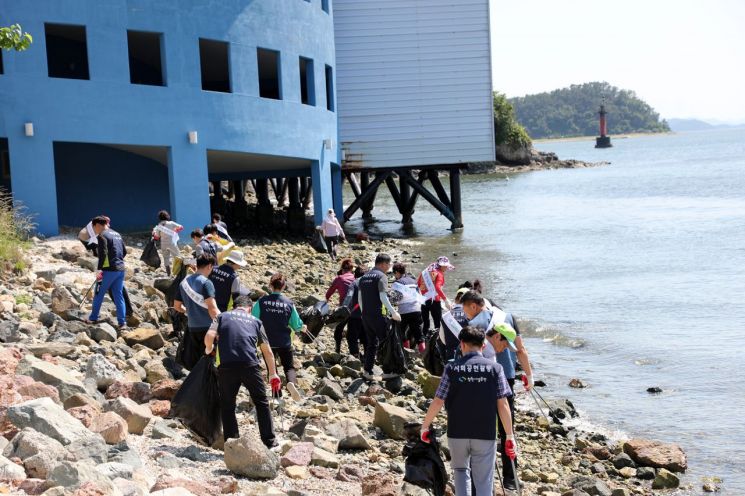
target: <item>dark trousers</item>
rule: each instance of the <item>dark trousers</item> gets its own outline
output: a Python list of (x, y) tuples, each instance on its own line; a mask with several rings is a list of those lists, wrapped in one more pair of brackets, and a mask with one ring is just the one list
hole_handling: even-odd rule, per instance
[(423, 321), (421, 312), (412, 312), (401, 315), (401, 321), (399, 325), (401, 339), (411, 341), (413, 346), (424, 341), (422, 334), (422, 329)]
[(388, 327), (387, 319), (383, 315), (367, 316), (363, 315), (362, 320), (366, 341), (364, 349), (364, 354), (363, 367), (365, 372), (372, 374), (375, 363), (379, 341), (386, 338)]
[(347, 319), (338, 323), (335, 327), (334, 332), (334, 336), (336, 351), (340, 353), (343, 338), (344, 330), (345, 326), (347, 325), (348, 319)]
[[(503, 470), (503, 476), (505, 480), (514, 480), (515, 475), (512, 469), (512, 466), (509, 458), (506, 454), (505, 450), (506, 434), (500, 418), (498, 422), (499, 441), (498, 448), (501, 455), (501, 459)], [(511, 419), (513, 423), (513, 432), (515, 428), (514, 421), (515, 416), (514, 413), (514, 387), (515, 379), (508, 379), (509, 386), (513, 393), (508, 399), (511, 415)], [(517, 468), (517, 459), (515, 459), (515, 465)]]
[(277, 348), (273, 347), (272, 350), (275, 356), (275, 362), (278, 358), (282, 366), (287, 382), (297, 383), (296, 372), (294, 365), (294, 355), (292, 346), (288, 347)]
[[(441, 323), (442, 310), (441, 303), (438, 301), (429, 300), (424, 304), (422, 306), (421, 313), (424, 325), (425, 333), (432, 329), (439, 330)], [(430, 315), (432, 319), (433, 326), (430, 326)]]
[(266, 392), (266, 386), (261, 369), (258, 365), (223, 365), (218, 368), (218, 379), (220, 391), (220, 402), (224, 439), (239, 438), (239, 432), (235, 409), (236, 409), (236, 398), (241, 385), (245, 386), (256, 409), (256, 413), (261, 439), (265, 445), (271, 447), (275, 441), (271, 413)]
[(361, 318), (350, 318), (347, 322), (347, 342), (349, 350), (349, 354), (359, 358), (360, 356), (360, 352), (359, 345), (361, 344), (366, 347), (367, 341)]
[(327, 250), (333, 261), (336, 259), (336, 245), (338, 244), (339, 236), (327, 237), (323, 236), (326, 244)]

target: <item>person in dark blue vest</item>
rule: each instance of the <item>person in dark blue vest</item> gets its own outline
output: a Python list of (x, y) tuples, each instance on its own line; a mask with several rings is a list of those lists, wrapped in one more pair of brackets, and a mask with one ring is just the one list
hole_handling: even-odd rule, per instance
[(220, 314), (204, 337), (205, 354), (211, 354), (216, 341), (216, 364), (218, 368), (218, 379), (220, 391), (220, 402), (224, 439), (239, 438), (239, 432), (236, 414), (236, 398), (241, 385), (245, 386), (256, 409), (256, 415), (262, 442), (270, 448), (276, 445), (269, 403), (266, 393), (266, 387), (257, 351), (260, 349), (267, 367), (272, 392), (277, 393), (281, 387), (281, 381), (277, 373), (273, 354), (262, 322), (250, 314), (251, 301), (246, 295), (235, 298), (233, 311)]
[(272, 293), (260, 298), (253, 307), (251, 315), (261, 320), (265, 328), (272, 351), (277, 355), (281, 363), (286, 378), (288, 391), (295, 400), (300, 400), (300, 395), (297, 388), (297, 376), (294, 364), (294, 356), (292, 342), (292, 332), (299, 333), (303, 331), (303, 324), (293, 302), (282, 294), (286, 286), (286, 280), (284, 275), (278, 272), (272, 275), (269, 282)]
[(366, 342), (364, 350), (363, 378), (368, 381), (373, 379), (373, 373), (379, 342), (386, 337), (389, 327), (388, 317), (397, 322), (401, 321), (401, 315), (394, 310), (387, 295), (388, 285), (387, 273), (391, 268), (391, 256), (381, 253), (376, 256), (374, 267), (359, 279), (358, 283), (359, 297), (359, 302)]
[(497, 417), (501, 420), (507, 434), (506, 453), (512, 460), (517, 455), (509, 406), (507, 398), (512, 395), (501, 366), (497, 363), (483, 357), (482, 353), (485, 343), (484, 331), (472, 326), (466, 326), (461, 330), (459, 339), (462, 356), (447, 364), (434, 398), (427, 412), (421, 428), (421, 439), (425, 442), (430, 442), (430, 425), (444, 405), (447, 411), (447, 434), (455, 485), (456, 496), (471, 496), (472, 480), (476, 496), (493, 496), (496, 453)]
[(100, 287), (93, 300), (91, 313), (88, 319), (88, 323), (94, 323), (98, 320), (105, 293), (110, 292), (116, 308), (118, 326), (120, 330), (126, 329), (126, 306), (123, 294), (125, 273), (126, 269), (124, 259), (127, 254), (126, 246), (120, 234), (112, 229), (107, 228), (109, 222), (107, 217), (97, 216), (91, 220), (92, 229), (97, 238), (98, 267), (97, 279), (100, 283)]
[(227, 256), (224, 263), (218, 267), (214, 267), (209, 277), (215, 288), (215, 298), (218, 308), (222, 312), (227, 311), (231, 301), (246, 291), (241, 286), (239, 277), (236, 271), (238, 267), (244, 267), (248, 264), (244, 260), (242, 251), (236, 250), (232, 250)]

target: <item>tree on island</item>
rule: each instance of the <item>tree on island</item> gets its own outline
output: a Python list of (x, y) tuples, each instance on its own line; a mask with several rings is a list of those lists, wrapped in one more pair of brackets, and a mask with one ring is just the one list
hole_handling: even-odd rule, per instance
[(598, 107), (604, 101), (608, 116), (608, 125), (610, 134), (670, 132), (670, 128), (665, 120), (660, 120), (659, 114), (648, 104), (639, 98), (633, 91), (620, 89), (605, 82), (590, 82), (548, 92), (508, 99), (514, 108), (517, 121), (525, 127), (532, 139), (585, 136), (595, 136), (598, 132)]
[(27, 49), (31, 44), (33, 40), (32, 36), (28, 33), (23, 31), (19, 24), (15, 24), (8, 27), (0, 27), (0, 49), (5, 50), (11, 50), (22, 51)]

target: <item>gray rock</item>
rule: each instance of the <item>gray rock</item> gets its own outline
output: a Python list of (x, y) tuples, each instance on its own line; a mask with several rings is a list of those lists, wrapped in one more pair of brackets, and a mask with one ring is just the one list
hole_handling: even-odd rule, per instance
[(315, 447), (312, 452), (310, 464), (329, 468), (339, 468), (339, 460), (334, 454), (320, 448)]
[(664, 468), (660, 468), (652, 484), (652, 489), (671, 489), (676, 488), (680, 485), (680, 481), (678, 476)]
[(638, 467), (637, 470), (636, 478), (642, 480), (653, 480), (656, 476), (655, 470), (650, 467)]
[(17, 342), (21, 341), (23, 337), (19, 331), (19, 322), (12, 320), (2, 320), (0, 323), (0, 341), (5, 343), (10, 342)]
[(50, 308), (55, 313), (59, 315), (77, 307), (77, 303), (69, 292), (65, 287), (59, 286), (52, 291)]
[(106, 323), (99, 323), (89, 329), (90, 337), (94, 340), (99, 343), (108, 341), (111, 342), (115, 342), (117, 338), (117, 331), (110, 324)]
[(425, 489), (415, 485), (405, 482), (404, 482), (399, 490), (398, 496), (428, 496), (430, 495), (429, 491), (425, 490)]
[(118, 414), (127, 422), (129, 433), (136, 434), (141, 434), (153, 416), (148, 406), (144, 405), (139, 405), (131, 399), (124, 397), (120, 397), (109, 401), (104, 406), (104, 411), (112, 411)]
[(57, 463), (66, 456), (66, 451), (60, 442), (54, 439), (30, 428), (25, 428), (17, 434), (3, 451), (3, 455), (9, 458), (16, 457), (22, 460), (25, 468), (29, 476), (42, 479), (46, 479), (48, 475)]
[(341, 401), (344, 397), (344, 393), (341, 387), (337, 382), (332, 380), (327, 377), (321, 378), (321, 380), (319, 385), (316, 390), (317, 394), (322, 395), (328, 396), (336, 401)]
[(124, 441), (116, 445), (110, 447), (108, 453), (108, 460), (111, 462), (119, 462), (131, 466), (135, 469), (139, 469), (143, 467), (142, 461), (136, 450), (132, 449), (126, 441)]
[(24, 468), (14, 463), (3, 456), (0, 456), (0, 480), (7, 479), (5, 480), (20, 481), (26, 479), (26, 473)]
[(175, 455), (181, 458), (185, 458), (197, 462), (205, 462), (211, 460), (211, 457), (209, 453), (195, 445), (190, 445), (178, 451)]
[(84, 445), (90, 437), (103, 443), (103, 438), (85, 428), (82, 423), (73, 417), (60, 406), (47, 397), (32, 400), (9, 407), (7, 411), (7, 417), (19, 429), (29, 427), (58, 441), (64, 446), (73, 446)]
[(612, 496), (612, 491), (604, 482), (597, 478), (581, 476), (576, 478), (571, 482), (571, 486), (576, 489), (583, 491), (591, 496)]
[(47, 480), (47, 485), (51, 487), (60, 486), (70, 490), (78, 489), (83, 483), (87, 483), (100, 490), (105, 494), (120, 494), (118, 490), (109, 478), (97, 471), (95, 467), (85, 462), (62, 462), (53, 469)]
[(54, 386), (58, 389), (60, 398), (63, 402), (72, 396), (79, 393), (86, 394), (86, 389), (83, 383), (67, 371), (65, 368), (36, 358), (31, 355), (26, 355), (19, 363), (16, 373), (20, 375), (27, 375), (40, 382)]
[(167, 422), (161, 419), (157, 419), (154, 423), (151, 433), (151, 437), (154, 439), (174, 439), (179, 437), (179, 433), (174, 429), (168, 426)]
[(97, 388), (101, 389), (109, 386), (116, 380), (122, 377), (121, 372), (110, 362), (103, 356), (99, 354), (94, 354), (90, 356), (86, 365), (86, 378), (92, 379), (95, 383)]
[(327, 434), (339, 440), (338, 449), (372, 449), (368, 441), (354, 422), (348, 419), (344, 419), (340, 421), (332, 423), (325, 427)]
[(131, 479), (134, 471), (132, 467), (126, 464), (115, 462), (109, 462), (107, 463), (101, 464), (96, 467), (97, 471), (112, 480), (118, 478)]
[(275, 453), (269, 451), (259, 438), (256, 433), (251, 432), (236, 439), (230, 439), (225, 442), (224, 451), (225, 463), (227, 467), (231, 472), (251, 478), (264, 479), (273, 479), (278, 475), (279, 461)]
[(401, 440), (405, 439), (404, 430), (404, 425), (410, 422), (414, 422), (416, 418), (414, 414), (400, 407), (384, 403), (378, 402), (375, 407), (374, 419), (373, 424), (378, 427), (389, 437), (393, 439)]
[(168, 469), (176, 469), (182, 467), (184, 464), (184, 460), (170, 453), (167, 453), (157, 458), (157, 462), (159, 466)]
[(76, 352), (76, 347), (71, 344), (63, 342), (48, 342), (46, 343), (30, 344), (26, 345), (27, 350), (36, 357), (39, 358), (44, 355), (59, 356), (66, 357)]
[(45, 327), (49, 328), (53, 326), (57, 322), (62, 322), (62, 319), (54, 313), (50, 311), (47, 311), (40, 314), (39, 320)]
[(615, 468), (619, 470), (627, 467), (636, 468), (636, 464), (626, 453), (621, 453), (613, 458), (612, 463)]

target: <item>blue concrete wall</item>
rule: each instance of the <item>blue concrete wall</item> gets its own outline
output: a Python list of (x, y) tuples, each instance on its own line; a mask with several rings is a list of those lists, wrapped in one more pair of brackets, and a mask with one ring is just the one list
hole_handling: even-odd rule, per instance
[[(74, 143), (54, 143), (54, 150), (57, 191), (58, 220), (61, 226), (84, 226), (93, 216), (103, 214), (109, 216), (115, 229), (128, 231), (152, 228), (157, 222), (157, 211), (170, 208), (168, 167), (154, 160), (124, 151), (104, 146)], [(117, 173), (104, 177), (100, 175), (100, 164), (105, 164)]]
[[(318, 165), (312, 167), (317, 221), (331, 202), (330, 163), (338, 158), (336, 114), (325, 109), (324, 66), (335, 67), (333, 17), (321, 9), (321, 0), (64, 0), (0, 0), (0, 21), (17, 22), (34, 35), (34, 44), (24, 53), (4, 53), (4, 74), (0, 76), (0, 137), (8, 137), (14, 195), (36, 213), (40, 233), (55, 234), (60, 223), (57, 198), (53, 142), (105, 143), (169, 147), (170, 162), (168, 170), (170, 209), (177, 220), (187, 226), (203, 225), (209, 217), (206, 149), (256, 153), (306, 159)], [(44, 32), (44, 22), (86, 25), (90, 80), (48, 78)], [(126, 30), (162, 32), (166, 87), (130, 85)], [(228, 41), (232, 94), (201, 90), (198, 38)], [(257, 46), (280, 51), (283, 101), (269, 100), (258, 97)], [(301, 55), (314, 60), (316, 107), (301, 104), (298, 59)], [(22, 131), (24, 122), (34, 122), (35, 135), (27, 138)], [(188, 144), (187, 132), (198, 131), (199, 144)], [(102, 176), (113, 173), (107, 163), (98, 165)], [(323, 139), (333, 139), (333, 150), (323, 150)]]

